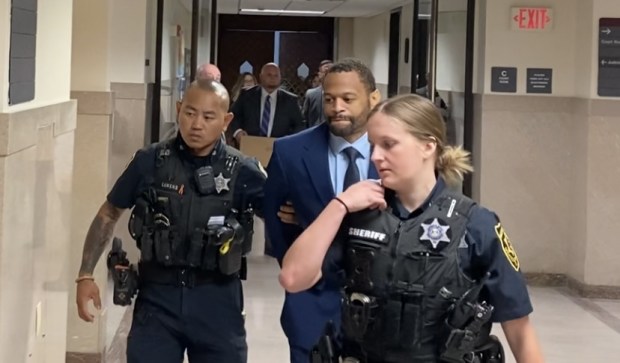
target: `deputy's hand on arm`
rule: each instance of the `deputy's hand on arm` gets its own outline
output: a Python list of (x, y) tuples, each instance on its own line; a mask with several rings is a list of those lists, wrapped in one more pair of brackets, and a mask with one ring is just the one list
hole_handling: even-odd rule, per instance
[(79, 317), (86, 322), (90, 322), (94, 321), (94, 315), (89, 312), (88, 303), (92, 300), (97, 311), (101, 309), (101, 301), (99, 289), (93, 278), (93, 272), (96, 265), (112, 237), (115, 225), (125, 209), (117, 208), (106, 200), (100, 208), (91, 225), (88, 231), (85, 242), (83, 252), (82, 262), (76, 283), (77, 285), (76, 300)]
[(284, 205), (280, 206), (280, 210), (277, 214), (281, 221), (286, 224), (290, 224), (297, 225), (298, 223), (295, 213), (295, 211), (291, 201), (287, 201)]
[(383, 187), (373, 181), (364, 181), (353, 185), (328, 204), (315, 220), (295, 241), (284, 257), (279, 280), (282, 286), (291, 293), (302, 291), (312, 287), (322, 276), (322, 264), (329, 248), (341, 227), (342, 221), (348, 213), (360, 211), (369, 208), (386, 208)]
[(337, 197), (346, 205), (349, 213), (360, 211), (366, 209), (385, 209), (387, 206), (384, 196), (384, 189), (380, 184), (375, 181), (369, 180), (364, 181), (352, 185)]

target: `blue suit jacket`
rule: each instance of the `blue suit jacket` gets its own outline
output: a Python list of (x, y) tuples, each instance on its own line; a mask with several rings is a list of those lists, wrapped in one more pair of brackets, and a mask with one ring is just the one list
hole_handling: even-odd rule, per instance
[[(294, 135), (275, 140), (271, 158), (267, 168), (268, 178), (265, 185), (264, 215), (266, 231), (271, 243), (266, 252), (281, 262), (287, 250), (303, 230), (310, 225), (335, 195), (331, 183), (328, 156), (329, 127), (324, 123)], [(322, 333), (327, 322), (331, 319), (339, 330), (340, 322), (340, 291), (341, 285), (340, 270), (332, 261), (336, 258), (332, 254), (337, 249), (329, 250), (323, 265), (323, 278), (313, 288), (296, 294), (286, 293), (281, 319), (282, 326), (291, 346), (308, 349), (315, 345)], [(292, 201), (299, 226), (282, 223), (277, 215), (279, 208), (287, 201)], [(371, 162), (368, 173), (369, 178), (375, 179), (379, 176)]]

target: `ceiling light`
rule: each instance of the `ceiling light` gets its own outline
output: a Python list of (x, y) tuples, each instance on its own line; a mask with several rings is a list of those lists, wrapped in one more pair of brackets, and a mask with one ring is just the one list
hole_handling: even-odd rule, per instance
[(302, 15), (320, 15), (325, 14), (326, 11), (306, 10), (296, 10), (274, 9), (249, 9), (240, 9), (240, 13), (270, 13), (279, 14)]

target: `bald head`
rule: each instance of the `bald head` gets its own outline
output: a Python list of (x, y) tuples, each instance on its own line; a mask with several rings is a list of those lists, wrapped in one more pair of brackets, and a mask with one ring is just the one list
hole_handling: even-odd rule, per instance
[(219, 99), (219, 103), (222, 109), (227, 112), (229, 108), (229, 95), (226, 89), (222, 84), (217, 81), (208, 79), (198, 79), (191, 83), (186, 92), (184, 98), (185, 99), (190, 92), (194, 92), (194, 90), (200, 90), (208, 92), (214, 94)]
[(194, 155), (201, 156), (209, 155), (221, 138), (222, 133), (226, 130), (233, 117), (232, 113), (228, 112), (229, 100), (228, 92), (219, 82), (212, 80), (198, 80), (191, 83), (184, 95), (182, 101), (177, 103), (177, 116), (180, 136)]
[(262, 87), (270, 93), (277, 89), (280, 85), (281, 79), (280, 69), (278, 65), (274, 63), (267, 63), (261, 68), (261, 72), (259, 76), (260, 78), (260, 83)]
[(214, 80), (219, 82), (221, 79), (221, 73), (218, 67), (212, 64), (203, 64), (197, 68), (196, 75), (196, 80)]

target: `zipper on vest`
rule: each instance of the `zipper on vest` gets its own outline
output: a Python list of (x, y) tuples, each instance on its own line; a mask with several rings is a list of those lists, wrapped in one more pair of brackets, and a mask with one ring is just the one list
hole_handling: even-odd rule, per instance
[(394, 243), (392, 243), (390, 251), (390, 255), (392, 259), (392, 265), (387, 275), (388, 279), (388, 283), (391, 285), (394, 283), (393, 278), (394, 278), (394, 274), (395, 266), (397, 262), (397, 250), (399, 242), (400, 231), (403, 224), (403, 222), (399, 221), (396, 232), (394, 234)]

